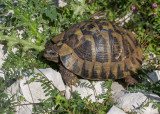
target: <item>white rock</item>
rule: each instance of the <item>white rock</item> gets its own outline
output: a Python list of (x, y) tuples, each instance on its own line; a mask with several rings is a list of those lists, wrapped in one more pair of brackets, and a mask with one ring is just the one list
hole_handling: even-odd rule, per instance
[[(6, 58), (7, 58), (8, 54), (7, 50), (7, 46), (0, 44), (0, 77), (1, 77), (5, 79), (4, 74), (5, 73), (1, 70), (3, 63), (4, 63)], [(17, 49), (18, 48), (12, 48), (12, 51), (15, 53)]]
[(154, 72), (150, 73), (147, 74), (152, 81), (154, 83), (158, 82), (160, 79), (160, 70), (155, 70)]
[[(138, 114), (159, 114), (158, 109), (159, 108), (154, 109), (153, 106), (154, 103), (159, 102), (160, 102), (160, 97), (158, 95), (154, 94), (150, 94), (152, 93), (148, 94), (144, 94), (146, 97), (146, 101), (142, 102), (144, 103), (142, 104), (138, 107), (133, 110), (135, 112)], [(146, 106), (144, 105), (149, 104)]]
[(7, 14), (4, 15), (6, 16), (10, 16), (14, 14), (14, 10), (9, 10)]
[(37, 73), (41, 73), (42, 72), (49, 80), (53, 82), (54, 86), (60, 91), (65, 91), (65, 86), (60, 73), (56, 71), (51, 68), (48, 68), (44, 69), (40, 69), (40, 70), (39, 72), (36, 68), (35, 71)]
[(7, 88), (7, 90), (5, 90), (5, 94), (6, 93), (10, 96), (8, 97), (12, 97), (14, 95), (20, 95), (21, 93), (20, 84), (20, 80), (17, 80), (17, 81), (13, 83), (10, 87)]
[[(102, 94), (106, 94), (107, 92), (107, 90), (104, 86), (105, 81), (96, 81), (98, 82), (93, 82), (94, 88), (95, 88), (96, 96)], [(102, 101), (101, 100), (101, 102), (102, 102)]]
[(113, 82), (111, 86), (112, 91), (111, 91), (114, 96), (116, 93), (122, 92), (120, 91), (125, 90), (123, 86), (117, 82)]
[[(84, 98), (88, 98), (86, 97), (90, 96), (89, 99), (90, 101), (91, 99), (94, 103), (96, 100), (93, 89), (87, 88), (89, 87), (85, 87), (77, 86), (79, 87), (72, 86), (72, 92), (76, 91), (77, 92), (79, 93), (82, 99)], [(71, 91), (70, 93), (71, 89), (70, 87), (66, 86), (66, 91), (65, 96), (68, 100), (71, 96)], [(86, 82), (84, 83), (89, 83), (89, 84), (91, 83), (87, 80), (80, 79), (81, 84), (82, 83)]]
[[(144, 107), (144, 109), (141, 108), (143, 108), (142, 104), (144, 103), (144, 104), (148, 102), (149, 102), (148, 98), (153, 99), (153, 98), (157, 98), (158, 101), (160, 101), (160, 97), (159, 99), (158, 95), (152, 94), (146, 94), (138, 92), (130, 92), (126, 90), (124, 90), (120, 84), (116, 83), (114, 83), (112, 87), (112, 91), (113, 97), (116, 103), (117, 102), (118, 104), (116, 106), (123, 109), (127, 112), (133, 112), (131, 111), (143, 114), (150, 113), (150, 114), (154, 114), (158, 113), (158, 109), (154, 109), (151, 107), (152, 105), (151, 103), (149, 107)], [(118, 89), (119, 87), (119, 91)], [(146, 110), (148, 111), (145, 111)]]
[(63, 0), (59, 0), (58, 2), (58, 6), (61, 7), (63, 7), (67, 5), (67, 3)]
[(119, 24), (119, 26), (123, 26), (125, 24), (123, 23), (128, 23), (130, 20), (132, 13), (128, 13), (127, 15), (122, 18), (118, 18), (114, 21), (117, 21), (115, 22)]
[(120, 92), (119, 95), (116, 96), (116, 98), (114, 98), (117, 103), (118, 101), (118, 105), (117, 106), (122, 108), (126, 111), (129, 111), (130, 112), (135, 109), (140, 107), (141, 105), (147, 98), (144, 94), (140, 93), (129, 93), (125, 92), (127, 93), (123, 92)]
[(109, 111), (108, 110), (107, 114), (126, 114), (124, 111), (113, 105)]
[(1, 69), (0, 72), (0, 77), (4, 79), (5, 77), (4, 78), (4, 73)]
[[(17, 112), (14, 114), (33, 114), (32, 110), (33, 106), (34, 105), (25, 105), (21, 106), (17, 106)], [(23, 102), (22, 101), (22, 103), (23, 103)]]
[[(24, 104), (34, 103), (38, 103), (41, 102), (37, 99), (46, 99), (49, 97), (45, 96), (45, 95), (43, 87), (40, 85), (43, 83), (35, 81), (28, 84), (28, 80), (34, 77), (35, 76), (24, 76), (22, 79), (18, 80), (9, 87), (5, 92), (9, 94), (11, 96), (15, 94), (16, 94), (17, 97), (15, 98), (18, 98), (18, 96), (22, 96), (28, 101), (24, 102), (22, 103)], [(39, 70), (35, 70), (35, 73), (41, 73), (42, 75), (44, 74), (53, 84), (54, 82), (54, 85), (57, 89), (61, 91), (65, 91), (65, 86), (62, 80), (61, 75), (57, 72), (50, 68), (46, 68), (48, 69), (40, 69), (40, 72)], [(17, 106), (16, 108), (18, 112), (16, 113), (21, 114), (31, 114), (32, 106), (33, 105), (29, 106), (31, 105), (25, 105), (25, 107), (23, 106), (19, 106), (21, 107)]]
[(17, 29), (17, 33), (18, 33), (17, 37), (21, 39), (24, 37), (22, 36), (24, 32), (24, 30)]
[(112, 94), (115, 102), (117, 102), (117, 105), (116, 106), (120, 108), (124, 109), (125, 112), (134, 112), (142, 114), (159, 114), (158, 111), (158, 109), (155, 109), (152, 107), (153, 103), (150, 103), (148, 107), (143, 107), (143, 104), (145, 104), (151, 100), (148, 99), (155, 99), (156, 101), (160, 101), (160, 97), (158, 95), (152, 94), (146, 94), (138, 92), (130, 92), (124, 89), (123, 86), (116, 82), (114, 82), (111, 87), (112, 91)]
[[(68, 4), (64, 1), (66, 0), (51, 0), (55, 3), (53, 4), (59, 7), (63, 7), (67, 5)], [(82, 1), (80, 0), (79, 0), (77, 1)]]
[(35, 81), (30, 83), (29, 85), (27, 82), (30, 78), (34, 78), (31, 76), (29, 78), (27, 77), (23, 77), (22, 81), (21, 79), (20, 81), (20, 85), (21, 93), (26, 100), (32, 103), (37, 103), (40, 101), (37, 99), (43, 99), (47, 98), (45, 95), (44, 90), (44, 88), (43, 90), (41, 84), (43, 83), (39, 82), (35, 82)]
[(1, 44), (0, 45), (0, 77), (4, 78), (4, 74), (2, 70), (1, 71), (2, 66), (5, 61), (5, 59), (7, 55), (7, 47)]
[(1, 44), (0, 45), (0, 69), (1, 69), (3, 62), (4, 64), (4, 60), (6, 57), (7, 50), (6, 52), (7, 49), (6, 46), (5, 46)]
[(159, 114), (157, 107), (155, 110), (152, 106), (153, 106), (153, 103), (149, 103), (149, 106), (139, 109), (136, 110), (135, 108), (134, 112), (136, 112), (138, 114)]
[[(91, 88), (79, 86), (78, 87), (72, 86), (72, 92), (76, 91), (77, 92), (79, 93), (82, 99), (84, 98), (88, 98), (87, 99), (92, 101), (93, 102), (103, 102), (103, 99), (97, 99), (97, 96), (101, 94), (105, 94), (107, 91), (107, 89), (103, 88), (103, 85), (104, 81), (99, 81), (97, 82), (93, 82), (93, 84), (94, 88)], [(66, 87), (66, 91), (65, 96), (68, 100), (71, 96), (71, 92), (70, 94), (71, 88), (67, 86)], [(89, 81), (84, 79), (80, 79), (81, 84), (82, 83), (86, 83), (90, 84), (90, 83)], [(89, 95), (89, 99), (88, 97)]]
[(43, 31), (43, 27), (39, 27), (38, 30), (39, 33), (42, 33)]

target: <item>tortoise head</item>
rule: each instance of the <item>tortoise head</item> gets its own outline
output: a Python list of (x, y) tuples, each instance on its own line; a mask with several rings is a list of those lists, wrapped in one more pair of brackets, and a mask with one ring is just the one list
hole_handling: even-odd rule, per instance
[(57, 45), (52, 42), (53, 41), (48, 41), (45, 45), (45, 49), (43, 55), (47, 60), (55, 62), (58, 62), (58, 57), (59, 57), (58, 53), (58, 49)]

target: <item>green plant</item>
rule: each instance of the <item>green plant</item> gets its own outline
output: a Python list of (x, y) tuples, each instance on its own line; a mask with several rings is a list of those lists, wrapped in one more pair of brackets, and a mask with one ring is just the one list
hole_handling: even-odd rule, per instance
[[(52, 22), (56, 20), (57, 19), (57, 15), (56, 8), (52, 5), (51, 7), (51, 1), (36, 0), (37, 1), (31, 0), (18, 1), (17, 5), (13, 5), (14, 0), (9, 0), (4, 2), (5, 4), (5, 8), (0, 12), (1, 14), (2, 20), (3, 18), (2, 24), (0, 27), (0, 38), (1, 40), (5, 39), (7, 42), (8, 47), (10, 48), (15, 45), (18, 44), (22, 45), (22, 46), (24, 50), (25, 51), (33, 48), (40, 51), (44, 49), (44, 45), (47, 39), (48, 40), (51, 36), (50, 32), (51, 33), (56, 30), (50, 28), (49, 25), (50, 24), (49, 20), (46, 20), (45, 21), (45, 17), (49, 17), (49, 19), (51, 19)], [(22, 32), (22, 34), (19, 33), (20, 29)], [(9, 11), (11, 11), (14, 13), (9, 13)], [(52, 16), (53, 14), (54, 12), (54, 16)], [(39, 29), (41, 28), (42, 30)]]

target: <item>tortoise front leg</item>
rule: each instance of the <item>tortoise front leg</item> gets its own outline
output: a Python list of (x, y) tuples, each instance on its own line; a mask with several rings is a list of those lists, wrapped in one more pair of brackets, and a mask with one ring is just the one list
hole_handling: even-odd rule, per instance
[(62, 76), (63, 80), (67, 86), (68, 85), (70, 87), (72, 86), (70, 85), (78, 86), (75, 84), (79, 82), (79, 78), (78, 80), (77, 76), (67, 69), (62, 65), (60, 65), (59, 69), (60, 67), (60, 73)]

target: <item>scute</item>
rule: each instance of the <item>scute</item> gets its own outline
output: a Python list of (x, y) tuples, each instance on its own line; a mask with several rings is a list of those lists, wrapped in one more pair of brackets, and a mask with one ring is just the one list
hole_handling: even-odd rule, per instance
[(78, 45), (80, 46), (78, 46), (75, 48), (74, 49), (75, 54), (76, 53), (78, 57), (84, 60), (91, 61), (92, 61), (92, 54), (91, 51), (92, 51), (91, 47), (92, 49), (91, 45), (92, 47), (92, 42), (87, 40), (86, 40), (85, 36), (84, 38), (82, 38), (80, 42), (82, 43)]
[(130, 75), (131, 75), (130, 70), (134, 72), (141, 67), (141, 63), (143, 59), (143, 56), (142, 51), (138, 42), (134, 34), (110, 22), (106, 20), (100, 19), (96, 20), (96, 19), (86, 21), (75, 24), (75, 25), (66, 31), (62, 33), (55, 38), (52, 39), (53, 42), (56, 43), (59, 48), (59, 53), (60, 59), (64, 66), (69, 70), (75, 74), (84, 78), (94, 80), (101, 80), (114, 79), (118, 79), (126, 77)]

